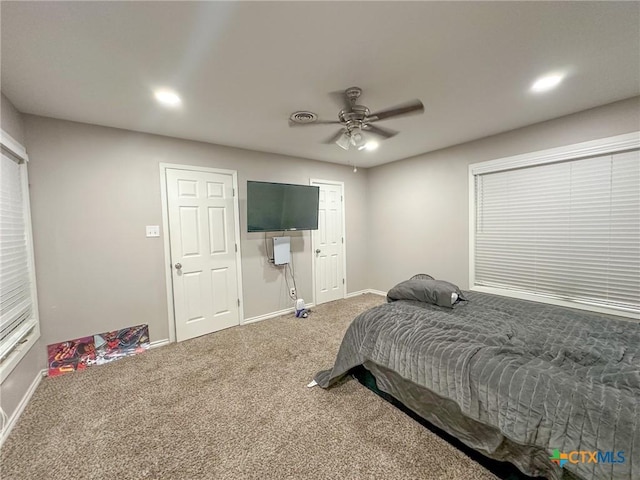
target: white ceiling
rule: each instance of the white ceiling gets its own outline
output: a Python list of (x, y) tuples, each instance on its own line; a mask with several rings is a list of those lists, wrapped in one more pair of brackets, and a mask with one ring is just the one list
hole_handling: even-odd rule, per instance
[[(1, 89), (21, 112), (340, 163), (373, 166), (535, 123), (640, 94), (640, 2), (629, 2), (201, 2), (1, 2)], [(419, 97), (425, 105), (425, 115), (388, 120), (378, 124), (402, 132), (372, 152), (346, 151), (320, 142), (337, 130), (331, 124), (289, 129), (287, 119), (295, 110), (311, 110), (324, 119), (335, 120), (339, 109), (328, 93), (356, 85), (365, 90), (359, 102), (376, 111)], [(543, 95), (528, 92), (534, 78), (554, 70), (568, 74), (558, 89)], [(151, 90), (170, 86), (182, 95), (182, 108), (169, 111), (156, 103)]]

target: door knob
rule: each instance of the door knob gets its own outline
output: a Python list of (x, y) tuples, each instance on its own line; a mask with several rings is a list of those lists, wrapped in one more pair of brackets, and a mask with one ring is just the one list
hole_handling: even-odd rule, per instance
[(320, 249), (316, 249), (315, 252), (317, 254), (321, 253), (321, 250)]
[(182, 266), (181, 263), (177, 263), (176, 262), (175, 267), (177, 270), (181, 270)]

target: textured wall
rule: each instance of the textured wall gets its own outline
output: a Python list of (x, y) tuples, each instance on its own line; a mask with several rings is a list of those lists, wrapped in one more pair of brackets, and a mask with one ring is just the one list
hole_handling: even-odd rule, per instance
[[(246, 233), (246, 180), (259, 180), (306, 184), (313, 178), (345, 182), (348, 291), (367, 289), (366, 238), (365, 220), (367, 171), (362, 169), (355, 175), (349, 167), (301, 159), (35, 116), (24, 115), (30, 159), (30, 175), (35, 246), (42, 331), (46, 344), (66, 339), (148, 322), (152, 341), (169, 338), (164, 261), (163, 238), (145, 238), (145, 225), (162, 225), (159, 163), (163, 162), (231, 169), (238, 171), (242, 262), (245, 319), (291, 307), (282, 272), (265, 263), (264, 234)], [(311, 239), (308, 231), (291, 234), (299, 294), (309, 303), (312, 299)]]
[(469, 215), (468, 164), (541, 150), (640, 130), (640, 96), (538, 124), (385, 165), (369, 169), (369, 228), (370, 280), (368, 287), (383, 291), (416, 273), (425, 273), (454, 282), (462, 288), (468, 288), (469, 272)]

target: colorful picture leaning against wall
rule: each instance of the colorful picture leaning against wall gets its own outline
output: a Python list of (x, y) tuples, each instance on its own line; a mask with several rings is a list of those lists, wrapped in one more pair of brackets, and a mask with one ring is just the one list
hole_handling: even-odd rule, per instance
[(149, 342), (148, 325), (140, 325), (115, 331), (94, 335), (95, 351), (95, 364), (100, 365), (128, 356), (143, 352), (149, 348)]
[(92, 365), (102, 365), (124, 357), (143, 352), (148, 349), (150, 345), (149, 340), (148, 325), (140, 325), (118, 330), (107, 332), (54, 344), (48, 346), (48, 376), (55, 376), (78, 370), (82, 370)]
[(90, 336), (54, 344), (48, 346), (48, 363), (49, 367), (48, 372), (49, 376), (55, 376), (70, 372), (77, 370), (82, 370), (95, 361), (95, 354), (94, 337)]

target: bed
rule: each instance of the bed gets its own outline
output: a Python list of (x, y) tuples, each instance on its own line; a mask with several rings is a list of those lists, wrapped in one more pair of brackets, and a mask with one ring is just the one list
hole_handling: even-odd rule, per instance
[(611, 316), (475, 292), (462, 292), (467, 301), (457, 302), (452, 309), (412, 299), (401, 299), (372, 308), (356, 317), (345, 334), (333, 367), (318, 373), (314, 379), (322, 388), (330, 388), (356, 367), (364, 367), (373, 375), (379, 388), (431, 423), (486, 456), (511, 462), (527, 475), (546, 477), (553, 480), (576, 478), (587, 480), (640, 480), (640, 356), (640, 324)]

